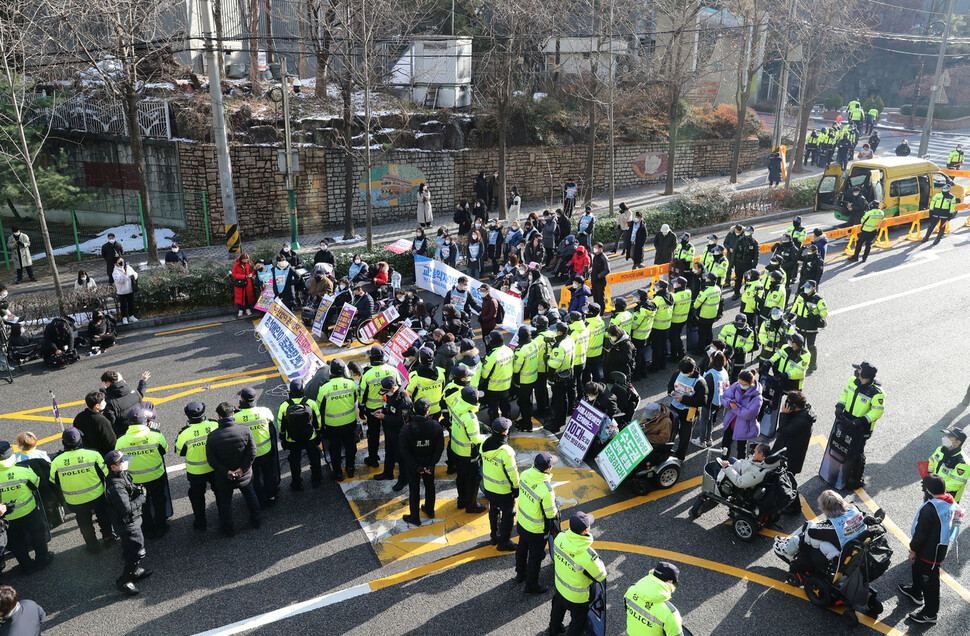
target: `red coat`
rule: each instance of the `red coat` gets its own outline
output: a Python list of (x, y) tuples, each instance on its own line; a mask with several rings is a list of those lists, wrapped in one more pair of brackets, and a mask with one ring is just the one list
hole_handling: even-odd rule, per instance
[[(232, 276), (234, 280), (234, 301), (236, 305), (247, 306), (255, 305), (255, 297), (253, 281), (254, 269), (250, 263), (241, 263), (238, 259), (233, 266), (232, 271)], [(235, 281), (244, 279), (246, 283), (245, 287), (236, 286)]]

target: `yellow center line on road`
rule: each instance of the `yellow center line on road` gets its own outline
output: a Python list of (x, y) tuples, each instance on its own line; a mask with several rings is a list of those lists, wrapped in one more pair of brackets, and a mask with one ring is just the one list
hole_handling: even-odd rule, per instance
[(204, 325), (183, 328), (162, 332), (154, 333), (153, 336), (160, 336), (184, 332), (193, 330), (202, 329), (215, 326), (220, 326), (226, 323), (221, 322), (216, 323), (212, 323)]

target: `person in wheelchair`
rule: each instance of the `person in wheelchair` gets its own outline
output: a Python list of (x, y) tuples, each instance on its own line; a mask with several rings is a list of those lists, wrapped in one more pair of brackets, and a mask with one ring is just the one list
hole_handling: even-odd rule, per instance
[(353, 328), (372, 319), (375, 311), (375, 302), (372, 296), (366, 292), (363, 283), (356, 283), (353, 289), (353, 297), (352, 304), (358, 309), (353, 320)]
[(790, 562), (790, 583), (797, 585), (810, 575), (819, 573), (834, 574), (843, 549), (850, 541), (864, 532), (868, 525), (866, 516), (836, 492), (832, 490), (824, 490), (817, 500), (825, 519), (807, 522), (799, 533), (793, 536), (787, 543), (786, 551)]
[(373, 274), (373, 280), (375, 288), (374, 294), (376, 299), (382, 299), (391, 297), (393, 291), (390, 283), (392, 271), (392, 269), (387, 262), (378, 262)]
[(667, 406), (657, 402), (652, 402), (646, 406), (638, 422), (653, 450), (643, 461), (652, 466), (664, 461), (673, 453), (673, 447), (672, 436), (675, 429), (674, 424), (675, 415)]
[[(726, 496), (731, 492), (744, 491), (754, 489), (764, 481), (767, 474), (777, 466), (777, 460), (773, 462), (766, 461), (769, 445), (761, 442), (755, 446), (752, 457), (743, 459), (729, 458), (730, 459), (719, 458), (704, 468), (715, 479), (720, 491)], [(723, 487), (726, 481), (731, 487)]]
[(417, 298), (413, 291), (399, 288), (395, 290), (395, 297), (391, 304), (398, 310), (399, 320), (406, 320), (412, 318), (414, 315)]
[(306, 282), (307, 292), (310, 297), (307, 304), (317, 305), (323, 296), (332, 294), (334, 289), (334, 284), (332, 279), (333, 271), (333, 266), (328, 263), (321, 262), (313, 266), (312, 277)]

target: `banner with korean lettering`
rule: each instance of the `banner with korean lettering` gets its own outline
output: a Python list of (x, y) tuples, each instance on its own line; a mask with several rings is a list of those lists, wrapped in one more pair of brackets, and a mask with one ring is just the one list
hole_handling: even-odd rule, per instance
[(266, 313), (257, 325), (256, 330), (282, 375), (291, 380), (302, 378), (312, 374), (325, 363), (324, 358), (313, 338), (300, 319), (290, 312), (277, 298), (268, 308)]
[(254, 307), (257, 311), (266, 312), (269, 308), (275, 298), (275, 294), (272, 285), (263, 288), (260, 295)]
[(399, 313), (396, 307), (391, 306), (381, 312), (363, 326), (359, 335), (365, 340), (373, 339), (374, 335), (383, 329), (388, 325), (399, 317)]
[(345, 303), (342, 308), (338, 316), (330, 337), (330, 341), (337, 345), (338, 347), (343, 345), (348, 335), (352, 322), (353, 318), (357, 311), (356, 307), (349, 303)]
[[(457, 284), (457, 279), (465, 274), (440, 262), (422, 256), (414, 255), (416, 282), (417, 286), (443, 297), (449, 290)], [(498, 326), (514, 332), (524, 323), (524, 306), (522, 300), (511, 295), (490, 287), (490, 294), (502, 305), (505, 312), (505, 316), (502, 323)], [(476, 285), (471, 285), (470, 290), (474, 298), (481, 304), (481, 294)]]
[(581, 400), (574, 411), (565, 432), (557, 444), (559, 453), (578, 463), (582, 462), (601, 426), (606, 416), (603, 412), (597, 409), (585, 400)]
[(617, 434), (596, 458), (596, 462), (603, 477), (607, 482), (611, 490), (615, 490), (630, 473), (652, 450), (652, 446), (647, 440), (640, 425), (635, 422), (627, 426)]
[(317, 309), (312, 326), (311, 332), (314, 336), (321, 337), (322, 335), (322, 330), (327, 314), (335, 299), (335, 295), (326, 295), (322, 297)]

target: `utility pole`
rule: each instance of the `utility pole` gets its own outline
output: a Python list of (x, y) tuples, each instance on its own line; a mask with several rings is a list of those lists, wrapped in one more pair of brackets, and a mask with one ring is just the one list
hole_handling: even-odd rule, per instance
[[(282, 88), (282, 103), (284, 115), (285, 173), (285, 178), (288, 197), (288, 206), (292, 249), (299, 249), (297, 229), (297, 215), (293, 168), (290, 112), (289, 93), (289, 85), (287, 75), (287, 62), (285, 56), (280, 56), (281, 64)], [(300, 84), (294, 84), (297, 89)]]
[[(949, 0), (947, 12), (933, 82), (930, 91), (926, 116), (924, 123), (919, 147), (918, 156), (923, 157), (928, 153), (928, 146), (932, 123), (943, 67), (946, 47), (951, 25), (955, 0)], [(914, 102), (913, 108), (914, 112), (916, 106)]]
[(240, 252), (241, 248), (232, 171), (227, 138), (221, 81), (221, 71), (216, 53), (212, 44), (211, 19), (208, 0), (200, 0), (200, 9), (202, 20), (204, 44), (209, 77), (209, 87), (213, 125), (213, 135), (216, 145), (219, 176), (227, 248), (230, 254)]
[[(776, 108), (776, 116), (773, 129), (772, 142), (773, 146), (780, 146), (784, 128), (785, 108), (787, 104), (787, 100), (789, 77), (789, 57), (791, 54), (791, 48), (790, 44), (786, 44), (780, 76), (780, 85)], [(793, 22), (795, 17), (797, 0), (791, 0), (789, 16), (789, 21)], [(739, 113), (739, 118), (743, 117), (743, 114)]]

